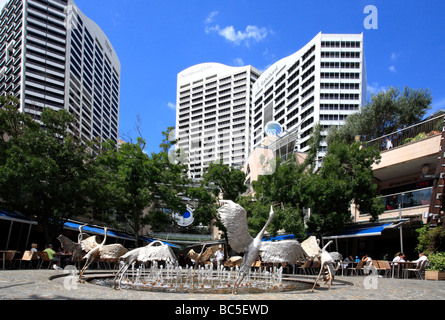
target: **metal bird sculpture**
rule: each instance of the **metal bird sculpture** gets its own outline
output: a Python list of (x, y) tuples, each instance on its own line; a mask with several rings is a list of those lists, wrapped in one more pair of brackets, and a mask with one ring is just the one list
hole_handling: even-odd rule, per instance
[[(88, 251), (86, 255), (82, 258), (86, 260), (86, 262), (79, 275), (79, 280), (81, 280), (83, 274), (88, 267), (94, 260), (98, 259), (102, 259), (110, 261), (115, 261), (124, 254), (128, 252), (128, 250), (120, 244), (116, 243), (116, 244), (105, 245), (107, 237), (107, 230), (106, 226), (104, 229), (104, 238), (102, 243), (98, 244)], [(86, 248), (85, 241), (84, 239), (81, 243), (82, 243), (82, 249)], [(93, 241), (90, 242), (93, 244)], [(85, 239), (88, 240), (89, 238)]]
[(241, 206), (229, 200), (220, 200), (224, 204), (218, 210), (221, 220), (227, 230), (227, 235), (229, 243), (233, 250), (239, 253), (245, 253), (240, 268), (239, 275), (235, 281), (234, 290), (235, 294), (238, 287), (246, 275), (249, 271), (252, 264), (258, 257), (260, 252), (262, 252), (262, 261), (267, 262), (282, 263), (284, 262), (292, 264), (301, 259), (305, 259), (307, 255), (300, 245), (298, 241), (290, 240), (271, 242), (263, 242), (262, 239), (267, 228), (273, 219), (274, 215), (273, 207), (271, 207), (268, 220), (262, 229), (255, 238), (250, 235), (247, 224), (247, 215), (245, 209)]
[[(82, 230), (85, 225), (81, 225), (83, 226), (79, 226), (79, 230), (78, 241), (77, 243), (73, 241), (67, 237), (61, 234), (57, 239), (59, 240), (63, 249), (64, 250), (72, 253), (71, 261), (77, 264), (80, 270), (80, 264), (85, 253), (91, 249), (85, 250), (82, 249), (82, 242), (84, 238), (92, 240), (97, 238), (96, 236), (90, 237), (87, 233), (83, 233)], [(90, 243), (94, 243), (97, 247), (97, 242), (95, 239), (94, 241), (90, 241)], [(84, 247), (92, 248), (92, 244)]]
[(321, 275), (325, 272), (324, 278), (325, 284), (329, 281), (329, 289), (332, 284), (335, 274), (340, 264), (335, 261), (333, 257), (326, 249), (333, 241), (331, 240), (320, 250), (316, 256), (320, 261), (321, 267), (320, 265), (320, 270), (317, 278), (316, 279), (312, 288), (312, 292), (313, 292)]
[(131, 264), (135, 263), (133, 262), (145, 263), (149, 261), (167, 261), (174, 262), (176, 261), (176, 257), (171, 247), (157, 240), (157, 241), (152, 242), (146, 246), (137, 248), (127, 252), (118, 259), (121, 263), (120, 267), (115, 277), (114, 282), (114, 288), (116, 289), (120, 288), (120, 284), (122, 280), (123, 276)]

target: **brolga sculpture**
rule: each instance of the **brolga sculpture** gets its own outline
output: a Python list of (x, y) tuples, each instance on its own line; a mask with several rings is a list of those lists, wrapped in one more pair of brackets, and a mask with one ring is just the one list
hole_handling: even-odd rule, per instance
[[(116, 261), (121, 256), (128, 252), (128, 250), (120, 244), (116, 243), (116, 244), (105, 245), (107, 237), (107, 229), (105, 226), (104, 231), (104, 238), (102, 243), (98, 244), (91, 249), (87, 253), (83, 258), (86, 262), (79, 275), (79, 281), (80, 281), (85, 271), (93, 261), (97, 259), (112, 260)], [(85, 240), (81, 242), (82, 244), (82, 248), (84, 248)]]
[(133, 263), (137, 262), (141, 263), (145, 263), (149, 261), (166, 261), (175, 262), (176, 258), (171, 248), (167, 245), (162, 243), (161, 241), (157, 240), (143, 247), (140, 247), (127, 252), (119, 258), (120, 263), (120, 267), (118, 271), (115, 276), (114, 283), (114, 288), (119, 289), (124, 275), (127, 270)]
[(71, 261), (77, 265), (80, 270), (80, 265), (84, 254), (93, 247), (87, 245), (88, 249), (82, 249), (84, 238), (89, 239), (88, 241), (91, 243), (91, 241), (97, 246), (97, 242), (91, 240), (96, 238), (95, 236), (91, 237), (87, 234), (82, 232), (82, 230), (85, 225), (81, 225), (79, 228), (79, 232), (78, 239), (77, 243), (73, 241), (67, 237), (61, 234), (57, 239), (60, 241), (61, 245), (64, 250), (72, 253)]
[(260, 232), (253, 238), (248, 231), (246, 210), (243, 207), (229, 200), (219, 200), (224, 204), (218, 210), (221, 220), (227, 230), (227, 235), (229, 243), (233, 250), (239, 253), (245, 253), (240, 268), (240, 273), (235, 281), (233, 293), (237, 293), (237, 288), (250, 270), (252, 264), (258, 257), (260, 252), (262, 252), (262, 262), (284, 263), (282, 262), (293, 263), (300, 259), (304, 260), (307, 256), (298, 241), (291, 240), (271, 242), (263, 242), (262, 239), (267, 228), (275, 216), (272, 206), (266, 223)]
[(325, 283), (329, 282), (328, 289), (331, 286), (336, 272), (340, 264), (337, 264), (333, 257), (326, 249), (333, 241), (331, 239), (321, 250), (320, 248), (316, 256), (320, 261), (320, 270), (318, 276), (315, 281), (311, 291), (313, 292), (315, 288), (320, 277), (326, 269), (326, 272), (324, 276)]

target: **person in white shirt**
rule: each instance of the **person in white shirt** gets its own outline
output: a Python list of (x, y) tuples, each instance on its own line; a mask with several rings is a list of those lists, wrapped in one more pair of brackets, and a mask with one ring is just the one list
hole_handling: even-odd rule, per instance
[(362, 257), (362, 261), (366, 261), (365, 262), (367, 266), (371, 265), (372, 262), (372, 258), (367, 255), (365, 255)]
[(418, 264), (416, 265), (419, 266), (421, 265), (419, 264), (423, 261), (428, 261), (428, 259), (426, 255), (422, 252), (423, 253), (419, 253), (419, 259), (418, 259), (414, 261), (411, 262)]
[(224, 260), (224, 254), (221, 247), (220, 246), (218, 250), (215, 254), (217, 262), (220, 263)]
[(393, 264), (393, 272), (394, 274), (394, 269), (397, 265), (397, 275), (399, 278), (401, 270), (398, 262), (405, 262), (405, 254), (400, 252), (393, 260), (392, 262), (396, 262)]
[(386, 140), (386, 149), (388, 150), (392, 148), (393, 147), (392, 142), (388, 137)]
[[(404, 253), (399, 253), (393, 260), (393, 262), (401, 262), (405, 262), (405, 258), (404, 260), (405, 256)], [(395, 263), (395, 265), (399, 265), (396, 263)]]
[(31, 246), (31, 247), (30, 251), (34, 252), (38, 252), (38, 245), (36, 243), (32, 243)]

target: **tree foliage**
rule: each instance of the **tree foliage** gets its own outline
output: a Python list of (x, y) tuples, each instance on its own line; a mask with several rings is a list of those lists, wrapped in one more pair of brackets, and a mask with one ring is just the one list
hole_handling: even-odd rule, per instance
[(431, 108), (432, 98), (431, 93), (429, 89), (414, 89), (406, 87), (401, 92), (399, 88), (389, 87), (387, 91), (382, 91), (372, 96), (370, 102), (359, 112), (348, 116), (344, 125), (338, 129), (333, 129), (328, 138), (328, 144), (335, 135), (339, 135), (348, 142), (353, 142), (356, 136), (360, 136), (362, 141), (368, 141), (391, 133), (417, 123), (421, 121), (427, 112)]
[(242, 170), (235, 168), (221, 162), (215, 163), (211, 162), (203, 175), (203, 184), (209, 188), (213, 186), (217, 188), (213, 188), (215, 197), (221, 193), (223, 199), (228, 200), (236, 201), (239, 195), (243, 193), (247, 190), (247, 186), (245, 184), (246, 175)]
[(87, 151), (87, 147), (69, 132), (68, 128), (74, 121), (74, 117), (64, 110), (55, 111), (51, 109), (44, 109), (41, 115), (42, 128), (27, 115), (19, 112), (8, 104), (1, 110), (1, 127), (4, 138), (6, 133), (8, 137), (2, 140), (2, 150), (0, 162), (0, 196), (2, 208), (20, 212), (37, 220), (44, 228), (45, 240), (48, 242), (58, 234), (67, 219), (84, 214), (86, 207), (88, 195), (87, 180), (91, 173), (90, 169), (91, 159)]
[(438, 252), (445, 251), (445, 224), (434, 228), (431, 228), (427, 225), (415, 230), (418, 234), (418, 244), (415, 250), (419, 252), (424, 252), (428, 256)]
[(171, 163), (168, 158), (168, 150), (174, 142), (168, 140), (169, 133), (173, 128), (169, 128), (167, 132), (163, 132), (164, 139), (160, 146), (160, 152), (149, 155), (144, 152), (145, 140), (139, 137), (135, 143), (123, 143), (118, 147), (110, 141), (103, 145), (102, 150), (96, 161), (97, 177), (106, 177), (97, 181), (102, 185), (97, 185), (98, 194), (94, 198), (101, 201), (96, 206), (96, 208), (102, 207), (99, 213), (104, 214), (114, 213), (121, 221), (125, 221), (132, 229), (136, 238), (144, 226), (150, 225), (153, 230), (162, 230), (172, 223), (171, 212), (183, 212), (187, 209), (179, 194), (185, 193), (187, 182), (185, 165)]
[(369, 147), (362, 147), (359, 142), (349, 144), (342, 140), (335, 140), (328, 146), (328, 150), (318, 173), (312, 175), (309, 177), (311, 186), (308, 197), (311, 201), (311, 214), (308, 224), (309, 232), (325, 233), (336, 230), (341, 230), (345, 224), (351, 222), (351, 204), (353, 203), (358, 207), (361, 212), (369, 213), (374, 221), (383, 211), (383, 205), (380, 200), (376, 198), (377, 194), (377, 186), (373, 181), (372, 164), (380, 159), (378, 151)]
[[(362, 147), (359, 142), (350, 143), (340, 139), (333, 140), (328, 147), (327, 153), (320, 168), (316, 169), (316, 161), (320, 143), (322, 139), (320, 125), (315, 125), (309, 144), (310, 149), (304, 162), (298, 165), (293, 157), (285, 161), (276, 158), (276, 168), (272, 174), (259, 176), (257, 181), (252, 183), (255, 194), (255, 200), (243, 199), (249, 215), (249, 225), (254, 233), (259, 231), (267, 220), (270, 205), (273, 205), (276, 216), (267, 231), (274, 235), (279, 229), (294, 234), (300, 239), (304, 239), (307, 232), (322, 234), (335, 230), (339, 230), (351, 221), (351, 204), (358, 206), (359, 210), (370, 214), (372, 219), (376, 219), (383, 210), (383, 205), (377, 197), (377, 187), (373, 182), (372, 164), (380, 159), (378, 151), (368, 147)], [(304, 212), (303, 208), (310, 208), (310, 212)]]
[(105, 222), (117, 224), (128, 224), (136, 237), (144, 226), (149, 225), (154, 229), (159, 230), (172, 223), (171, 214), (166, 211), (185, 212), (185, 204), (180, 195), (186, 193), (186, 188), (189, 182), (184, 165), (171, 163), (168, 158), (168, 149), (176, 142), (167, 140), (172, 127), (163, 133), (165, 137), (161, 144), (159, 152), (148, 155), (144, 152), (145, 140), (139, 137), (135, 143), (125, 143), (118, 147), (113, 141), (95, 142), (83, 142), (71, 133), (69, 128), (75, 123), (74, 117), (65, 110), (44, 109), (41, 115), (40, 124), (18, 110), (18, 100), (12, 97), (0, 97), (0, 204), (3, 209), (20, 212), (37, 220), (43, 227), (46, 242), (50, 242), (59, 235), (64, 223), (68, 219), (87, 215)]

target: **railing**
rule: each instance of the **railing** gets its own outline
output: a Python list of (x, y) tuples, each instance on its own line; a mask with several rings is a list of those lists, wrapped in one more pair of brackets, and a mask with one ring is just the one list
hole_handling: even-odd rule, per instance
[(385, 207), (385, 211), (399, 209), (399, 203), (402, 209), (407, 208), (417, 207), (418, 206), (429, 205), (430, 203), (432, 192), (432, 186), (427, 188), (403, 192), (394, 194), (386, 195), (381, 198)]
[[(395, 148), (409, 143), (418, 141), (441, 133), (444, 119), (443, 115), (427, 120), (417, 124), (400, 130), (367, 142), (368, 145), (375, 145), (378, 147), (379, 151), (383, 151), (391, 148)], [(392, 146), (389, 148), (387, 146), (387, 138), (391, 141)]]

